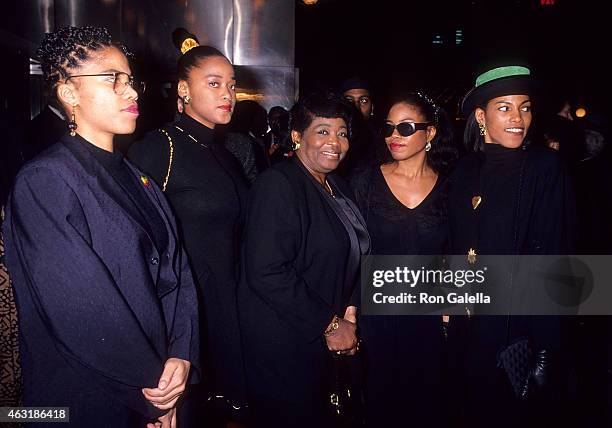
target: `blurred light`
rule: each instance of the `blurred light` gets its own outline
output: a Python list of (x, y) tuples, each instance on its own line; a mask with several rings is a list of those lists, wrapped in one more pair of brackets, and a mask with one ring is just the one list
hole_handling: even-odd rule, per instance
[(302, 0), (302, 2), (306, 5), (313, 5), (319, 2), (318, 1), (318, 0)]
[(455, 32), (455, 43), (456, 45), (460, 45), (462, 43), (463, 39), (463, 30), (461, 29), (457, 29)]
[(556, 0), (540, 0), (541, 7), (542, 6), (550, 6), (555, 5)]
[(40, 62), (35, 59), (31, 58), (30, 59), (29, 61), (30, 75), (41, 75), (43, 74)]
[(236, 93), (236, 97), (237, 101), (241, 101), (248, 100), (257, 101), (259, 102), (265, 100), (265, 95), (261, 93), (246, 93), (248, 92), (237, 91)]
[(575, 112), (575, 116), (579, 118), (582, 118), (586, 116), (586, 110), (583, 108), (577, 108)]
[(443, 43), (443, 39), (441, 35), (434, 35), (432, 40), (432, 44), (437, 45), (442, 45)]

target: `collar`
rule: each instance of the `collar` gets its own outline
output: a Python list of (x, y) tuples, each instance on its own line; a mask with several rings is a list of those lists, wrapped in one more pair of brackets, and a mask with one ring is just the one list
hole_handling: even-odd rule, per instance
[(209, 128), (194, 119), (185, 113), (184, 112), (176, 123), (176, 125), (183, 129), (186, 133), (192, 135), (195, 139), (204, 144), (209, 144), (214, 142), (214, 136), (215, 134), (214, 129)]
[(77, 134), (75, 137), (67, 137), (72, 138), (79, 142), (83, 146), (93, 155), (95, 159), (99, 161), (102, 165), (109, 166), (117, 166), (122, 164), (123, 160), (123, 155), (118, 149), (113, 152), (109, 152), (103, 149), (96, 146), (85, 139), (81, 136)]

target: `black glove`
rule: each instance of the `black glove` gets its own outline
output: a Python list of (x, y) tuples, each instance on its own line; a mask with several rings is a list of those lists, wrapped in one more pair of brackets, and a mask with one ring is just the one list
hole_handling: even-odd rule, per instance
[(536, 400), (547, 396), (553, 385), (553, 358), (551, 350), (542, 349), (534, 353), (532, 359), (531, 368), (521, 390), (520, 397), (523, 399)]

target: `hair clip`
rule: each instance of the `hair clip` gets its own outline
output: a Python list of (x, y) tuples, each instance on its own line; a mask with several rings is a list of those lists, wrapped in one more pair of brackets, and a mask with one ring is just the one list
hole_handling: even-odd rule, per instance
[(183, 55), (193, 48), (199, 46), (199, 44), (194, 38), (188, 37), (181, 44), (180, 50)]
[(425, 94), (418, 91), (417, 90), (416, 94), (427, 103), (431, 106), (434, 111), (434, 122), (436, 123), (438, 122), (440, 107), (437, 105), (435, 103), (430, 97)]

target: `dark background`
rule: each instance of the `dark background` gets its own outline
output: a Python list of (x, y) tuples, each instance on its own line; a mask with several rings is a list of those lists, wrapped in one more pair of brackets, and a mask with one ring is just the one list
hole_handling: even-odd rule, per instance
[[(610, 25), (604, 2), (588, 1), (556, 0), (553, 5), (542, 5), (540, 0), (454, 0), (450, 1), (344, 0), (320, 0), (315, 6), (307, 6), (299, 1), (296, 10), (296, 65), (300, 70), (300, 91), (304, 92), (320, 86), (335, 87), (345, 78), (356, 75), (366, 78), (373, 87), (375, 101), (382, 105), (390, 92), (400, 88), (426, 89), (454, 114), (459, 98), (473, 85), (476, 75), (495, 66), (514, 64), (525, 65), (531, 68), (546, 99), (571, 95), (574, 105), (587, 108), (587, 117), (598, 121), (612, 113), (609, 105), (610, 77), (607, 67), (610, 37), (606, 27)], [(456, 30), (462, 30), (461, 44), (456, 43)], [(440, 36), (441, 44), (433, 44), (434, 36)]]

